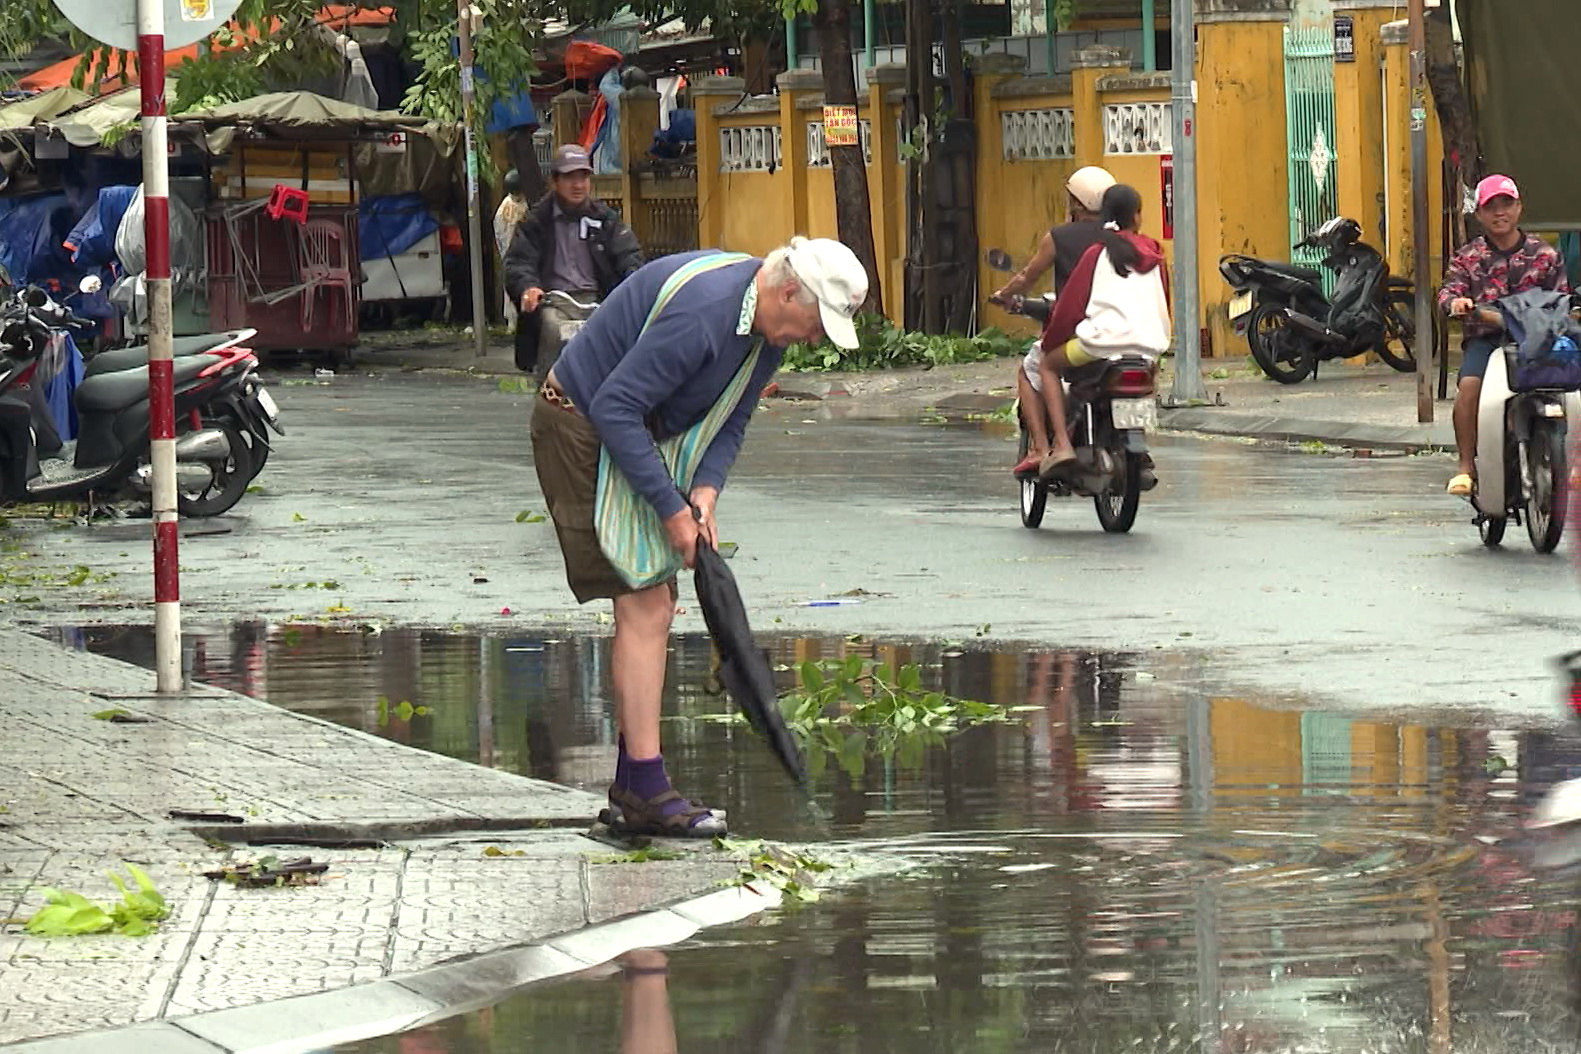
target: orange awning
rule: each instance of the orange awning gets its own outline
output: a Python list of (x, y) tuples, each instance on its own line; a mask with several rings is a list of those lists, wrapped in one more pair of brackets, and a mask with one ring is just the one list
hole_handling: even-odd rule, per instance
[[(346, 4), (329, 4), (320, 9), (316, 21), (333, 29), (342, 30), (352, 27), (375, 28), (389, 25), (395, 18), (393, 7), (364, 8)], [(19, 86), (27, 90), (42, 91), (70, 85), (82, 56), (73, 56), (19, 79)], [(125, 77), (112, 74), (96, 85), (85, 85), (85, 90), (94, 95), (104, 95), (138, 83), (138, 61), (135, 53), (127, 53)], [(165, 53), (167, 72), (174, 72), (178, 66), (199, 56), (201, 44), (194, 44)], [(256, 39), (256, 35), (249, 35), (248, 40)], [(225, 50), (216, 44), (215, 50)]]

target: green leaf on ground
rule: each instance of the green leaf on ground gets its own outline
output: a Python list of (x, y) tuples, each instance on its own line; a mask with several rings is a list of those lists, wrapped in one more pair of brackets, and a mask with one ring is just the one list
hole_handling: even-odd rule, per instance
[(25, 929), (30, 934), (47, 937), (70, 936), (113, 932), (128, 936), (144, 936), (157, 930), (158, 922), (169, 915), (168, 906), (148, 874), (134, 864), (125, 863), (130, 882), (113, 872), (106, 873), (121, 895), (121, 901), (108, 908), (76, 892), (47, 888), (43, 892), (47, 903), (26, 922)]
[(121, 708), (113, 708), (96, 712), (91, 715), (95, 720), (106, 721), (112, 721), (119, 717), (131, 717), (131, 712)]
[(517, 523), (538, 523), (545, 522), (546, 518), (544, 515), (528, 510), (523, 510), (517, 514), (515, 519)]

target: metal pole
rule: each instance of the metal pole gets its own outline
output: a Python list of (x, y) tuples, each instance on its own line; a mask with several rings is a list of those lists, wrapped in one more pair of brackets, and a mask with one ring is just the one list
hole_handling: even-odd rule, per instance
[(864, 34), (866, 68), (871, 68), (875, 63), (875, 38), (876, 0), (863, 0), (863, 12)]
[(475, 91), (473, 66), (472, 21), (474, 10), (469, 0), (457, 0), (467, 195), (467, 209), (472, 302), (472, 320), (475, 354), (478, 359), (486, 357), (488, 346), (488, 334), (484, 284), (481, 207), (477, 153), (473, 124)]
[(1046, 59), (1047, 65), (1046, 76), (1053, 77), (1056, 72), (1056, 47), (1055, 36), (1057, 29), (1054, 0), (1044, 0)]
[(162, 694), (182, 691), (178, 513), (176, 492), (175, 421), (173, 391), (173, 336), (169, 193), (165, 83), (165, 41), (164, 12), (161, 0), (138, 0), (137, 17), (146, 255), (146, 279), (149, 310), (149, 354), (148, 377), (150, 408), (149, 432), (152, 487), (156, 690)]
[(1177, 406), (1206, 402), (1207, 392), (1201, 375), (1200, 314), (1198, 279), (1198, 240), (1194, 80), (1195, 56), (1193, 0), (1172, 0), (1170, 24), (1172, 43), (1173, 179), (1174, 183), (1173, 296), (1176, 347), (1174, 379), (1168, 405)]
[(1435, 407), (1432, 387), (1435, 362), (1428, 265), (1430, 251), (1428, 210), (1425, 55), (1425, 0), (1410, 0), (1409, 10), (1411, 192), (1413, 259), (1413, 280), (1415, 284), (1415, 344), (1418, 423), (1432, 423)]
[(799, 67), (799, 52), (797, 36), (797, 18), (788, 15), (785, 20), (786, 54), (786, 64), (788, 70), (793, 70)]
[(1142, 58), (1144, 71), (1152, 72), (1157, 70), (1156, 42), (1156, 0), (1142, 0)]

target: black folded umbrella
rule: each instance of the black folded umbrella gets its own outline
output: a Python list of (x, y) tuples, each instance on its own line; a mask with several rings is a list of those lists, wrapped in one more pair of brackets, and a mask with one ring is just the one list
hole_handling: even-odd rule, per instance
[(735, 578), (721, 555), (707, 541), (699, 539), (695, 562), (695, 589), (704, 619), (720, 659), (719, 680), (793, 780), (805, 788), (807, 775), (798, 741), (784, 721), (773, 679), (772, 667), (767, 652), (755, 645), (743, 602)]

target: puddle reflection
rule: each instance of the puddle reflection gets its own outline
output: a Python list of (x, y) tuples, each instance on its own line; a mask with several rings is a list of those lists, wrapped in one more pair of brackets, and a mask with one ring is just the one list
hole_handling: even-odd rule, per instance
[[(622, 1050), (750, 1051), (923, 1052), (1461, 1052), (1578, 1050), (1573, 1014), (1577, 891), (1573, 880), (1530, 871), (1518, 823), (1551, 782), (1581, 774), (1579, 744), (1550, 731), (1394, 723), (1258, 706), (1253, 700), (1182, 695), (1166, 687), (1192, 681), (1160, 655), (992, 652), (946, 647), (782, 638), (767, 643), (780, 664), (850, 654), (921, 665), (928, 685), (967, 698), (1036, 707), (1022, 724), (978, 728), (929, 753), (917, 772), (875, 761), (855, 780), (831, 765), (817, 787), (838, 835), (932, 861), (904, 878), (862, 884), (819, 905), (733, 929), (708, 931), (668, 954), (667, 973), (596, 977), (523, 993), (493, 1008), (401, 1036), (336, 1049), (386, 1054)], [(488, 639), (414, 630), (371, 635), (250, 625), (188, 634), (192, 676), (418, 747), (598, 790), (613, 766), (614, 734), (606, 696), (609, 640), (537, 634)], [(733, 827), (759, 837), (810, 838), (793, 792), (764, 749), (746, 730), (681, 719), (723, 709), (705, 689), (710, 655), (704, 638), (677, 639), (666, 696), (667, 750), (688, 791), (729, 806)], [(78, 645), (146, 663), (153, 658), (145, 631), (94, 630), (76, 635)]]

